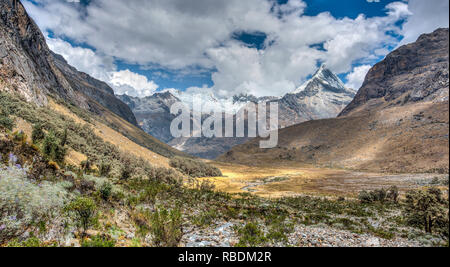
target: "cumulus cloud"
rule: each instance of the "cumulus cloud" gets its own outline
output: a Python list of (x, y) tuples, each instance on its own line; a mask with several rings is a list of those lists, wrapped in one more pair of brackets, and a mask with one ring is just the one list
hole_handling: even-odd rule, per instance
[(124, 71), (113, 72), (111, 75), (110, 82), (116, 90), (116, 94), (125, 94), (134, 96), (143, 97), (148, 96), (154, 94), (157, 89), (158, 89), (158, 85), (152, 81), (149, 81), (145, 76), (137, 74), (128, 70), (122, 70)]
[[(215, 85), (210, 89), (220, 96), (226, 97), (238, 93), (250, 93), (258, 96), (269, 95), (280, 96), (293, 90), (315, 71), (318, 63), (326, 63), (328, 67), (339, 74), (350, 72), (354, 63), (363, 59), (374, 60), (388, 52), (384, 47), (395, 45), (399, 42), (387, 32), (401, 34), (397, 22), (407, 18), (411, 14), (406, 2), (395, 2), (387, 5), (385, 16), (369, 18), (361, 15), (354, 19), (346, 18), (336, 19), (329, 13), (323, 13), (313, 17), (303, 15), (306, 5), (302, 0), (290, 0), (281, 5), (269, 0), (220, 0), (216, 1), (204, 0), (136, 0), (132, 1), (112, 0), (96, 0), (86, 7), (60, 0), (37, 0), (32, 2), (24, 0), (26, 8), (43, 30), (51, 30), (56, 36), (67, 37), (77, 42), (86, 43), (106, 58), (111, 57), (129, 63), (145, 66), (156, 66), (181, 73), (187, 70), (213, 70), (212, 79)], [(265, 33), (267, 37), (263, 50), (259, 50), (232, 39), (236, 32)], [(121, 73), (122, 83), (116, 81), (114, 84), (119, 92), (124, 92), (124, 86), (137, 86), (142, 83), (147, 85), (135, 90), (149, 92), (158, 87), (150, 81), (132, 79), (130, 74)]]
[(438, 28), (443, 27), (449, 27), (449, 0), (429, 0), (425, 1), (421, 0), (409, 0), (408, 3), (409, 10), (411, 13), (406, 22), (403, 26), (401, 33), (404, 37), (400, 44), (405, 44), (410, 43), (416, 41), (421, 34), (428, 33), (432, 32)]
[(356, 91), (360, 89), (368, 72), (371, 68), (373, 66), (369, 65), (362, 65), (354, 68), (352, 72), (348, 74), (346, 78), (347, 80), (346, 87), (352, 89)]

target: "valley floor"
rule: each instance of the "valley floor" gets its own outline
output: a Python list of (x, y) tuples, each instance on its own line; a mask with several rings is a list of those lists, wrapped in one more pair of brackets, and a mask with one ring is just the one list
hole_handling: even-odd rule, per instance
[(203, 179), (212, 181), (218, 190), (229, 193), (250, 193), (262, 197), (270, 198), (291, 197), (305, 194), (309, 195), (332, 196), (340, 196), (355, 197), (363, 190), (374, 190), (393, 186), (397, 186), (401, 193), (424, 186), (433, 185), (438, 180), (443, 179), (449, 175), (433, 174), (394, 174), (363, 172), (338, 169), (316, 168), (312, 166), (249, 166), (218, 162), (212, 163), (221, 170), (225, 177), (205, 178)]

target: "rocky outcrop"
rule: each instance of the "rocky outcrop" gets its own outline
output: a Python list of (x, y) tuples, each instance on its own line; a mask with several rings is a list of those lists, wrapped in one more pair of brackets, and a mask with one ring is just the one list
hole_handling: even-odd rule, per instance
[(0, 0), (0, 89), (21, 94), (28, 101), (41, 105), (46, 105), (48, 101), (47, 96), (62, 99), (75, 105), (100, 115), (106, 108), (131, 123), (137, 125), (136, 119), (128, 107), (114, 96), (114, 92), (105, 84), (69, 66), (62, 57), (54, 54), (49, 49), (43, 35), (35, 23), (28, 15), (20, 1), (14, 0)]
[(384, 60), (377, 64), (369, 71), (361, 88), (352, 102), (343, 111), (340, 116), (348, 115), (377, 110), (387, 107), (402, 105), (423, 100), (427, 101), (447, 101), (449, 93), (449, 28), (445, 29), (439, 29), (430, 34), (424, 34), (414, 43), (403, 46), (388, 55)]
[(141, 128), (148, 133), (160, 140), (167, 143), (174, 139), (170, 132), (170, 125), (175, 116), (170, 113), (170, 107), (175, 103), (181, 101), (169, 92), (164, 93), (159, 93), (143, 98), (138, 98), (125, 95), (117, 96), (132, 109), (138, 121)]

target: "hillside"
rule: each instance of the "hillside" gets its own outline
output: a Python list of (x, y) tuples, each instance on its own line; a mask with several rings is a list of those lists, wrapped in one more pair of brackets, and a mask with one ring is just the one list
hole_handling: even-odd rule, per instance
[[(421, 36), (417, 42), (400, 48), (387, 56), (385, 60), (375, 66), (369, 73), (363, 86), (359, 91), (354, 101), (346, 108), (341, 117), (334, 119), (311, 121), (280, 130), (278, 147), (270, 150), (260, 150), (256, 139), (233, 149), (220, 157), (218, 160), (252, 165), (288, 163), (293, 165), (307, 163), (319, 166), (335, 167), (362, 170), (393, 172), (435, 172), (448, 173), (449, 148), (448, 57), (448, 29), (440, 29), (433, 33)], [(410, 57), (411, 54), (420, 54), (421, 56)], [(380, 70), (381, 66), (392, 71)], [(392, 87), (382, 87), (389, 83)], [(381, 80), (385, 83), (376, 86)], [(413, 59), (414, 64), (407, 63)]]

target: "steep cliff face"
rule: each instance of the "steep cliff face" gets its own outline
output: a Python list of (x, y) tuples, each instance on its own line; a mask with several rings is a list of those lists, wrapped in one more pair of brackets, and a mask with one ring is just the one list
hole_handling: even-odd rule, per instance
[(434, 101), (438, 102), (447, 101), (449, 93), (448, 89), (449, 85), (449, 28), (445, 29), (439, 29), (430, 34), (424, 34), (414, 43), (403, 46), (391, 53), (381, 62), (377, 64), (369, 71), (361, 88), (354, 99), (349, 106), (344, 109), (340, 116), (348, 115), (377, 110), (390, 106), (397, 106), (420, 101)]
[(19, 1), (9, 0), (0, 0), (0, 77), (3, 89), (17, 92), (24, 96), (28, 101), (32, 101), (40, 105), (45, 105), (47, 101), (46, 95), (50, 93), (57, 93), (65, 97), (74, 97), (74, 93), (71, 89), (67, 82), (54, 73), (55, 68), (52, 62), (50, 53), (44, 38), (36, 24), (29, 18), (24, 8)]
[(0, 0), (0, 89), (21, 94), (26, 100), (42, 106), (48, 104), (47, 95), (65, 100), (85, 109), (100, 115), (107, 109), (120, 116), (132, 124), (137, 125), (136, 119), (130, 109), (123, 103), (115, 97), (111, 88), (105, 84), (69, 66), (62, 57), (54, 54), (49, 50), (44, 37), (34, 21), (29, 17), (20, 1), (14, 0)]

